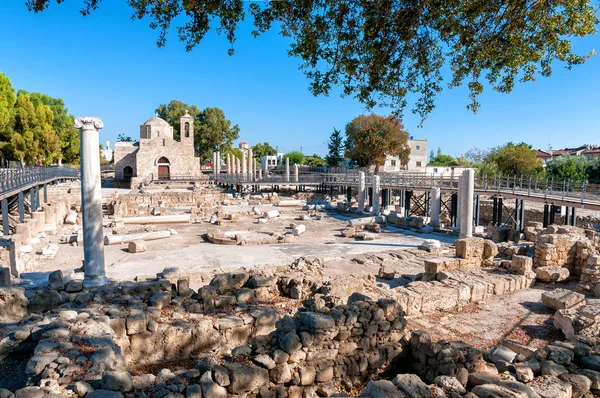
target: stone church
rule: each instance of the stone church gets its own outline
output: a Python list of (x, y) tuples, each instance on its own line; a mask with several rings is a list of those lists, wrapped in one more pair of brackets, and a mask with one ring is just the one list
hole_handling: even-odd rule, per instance
[(129, 182), (131, 187), (135, 187), (151, 175), (153, 180), (168, 180), (179, 177), (193, 177), (200, 176), (200, 159), (195, 156), (194, 145), (194, 130), (193, 117), (186, 111), (185, 115), (180, 118), (181, 124), (180, 141), (176, 141), (173, 137), (173, 127), (157, 116), (151, 118), (140, 126), (140, 137), (139, 142), (117, 142), (114, 147), (115, 181)]

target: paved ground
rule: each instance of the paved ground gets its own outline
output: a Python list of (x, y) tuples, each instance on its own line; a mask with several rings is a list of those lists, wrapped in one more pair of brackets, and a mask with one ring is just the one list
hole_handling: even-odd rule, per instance
[[(157, 230), (174, 229), (179, 233), (167, 239), (147, 241), (148, 251), (144, 253), (132, 254), (127, 252), (127, 244), (104, 246), (107, 276), (111, 278), (122, 280), (130, 280), (139, 275), (152, 275), (162, 271), (167, 267), (180, 267), (189, 275), (211, 273), (244, 267), (248, 269), (274, 265), (288, 264), (298, 257), (305, 256), (321, 257), (327, 260), (340, 259), (344, 256), (370, 252), (415, 248), (426, 239), (437, 239), (447, 243), (452, 243), (456, 236), (437, 234), (417, 234), (395, 228), (389, 228), (377, 235), (374, 241), (361, 241), (342, 237), (339, 232), (346, 227), (348, 218), (340, 215), (336, 212), (329, 212), (324, 220), (296, 221), (297, 214), (284, 214), (279, 218), (271, 220), (266, 224), (255, 224), (255, 216), (245, 215), (235, 222), (226, 222), (217, 228), (223, 231), (259, 231), (283, 233), (290, 233), (289, 223), (304, 223), (307, 227), (307, 232), (298, 237), (293, 237), (293, 243), (252, 246), (226, 246), (213, 244), (204, 240), (203, 236), (210, 229), (215, 227), (209, 223), (157, 225)], [(50, 271), (61, 269), (68, 273), (82, 266), (84, 247), (59, 244), (59, 252), (53, 260), (40, 260), (29, 270), (37, 273), (29, 276), (35, 279), (41, 278)], [(65, 226), (58, 231), (57, 236), (49, 237), (52, 244), (62, 235), (76, 233), (80, 226)], [(242, 212), (247, 214), (252, 206), (227, 206), (227, 212)], [(111, 228), (105, 228), (105, 234), (111, 234)], [(129, 226), (131, 230), (144, 227), (138, 226)], [(265, 211), (273, 206), (262, 206)], [(287, 208), (281, 211), (295, 210)]]

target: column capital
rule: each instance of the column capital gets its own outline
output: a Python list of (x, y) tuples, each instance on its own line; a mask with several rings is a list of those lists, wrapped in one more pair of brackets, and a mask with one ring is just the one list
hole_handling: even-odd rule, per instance
[(101, 119), (97, 117), (79, 117), (74, 120), (74, 125), (77, 129), (88, 130), (92, 129), (99, 130), (103, 128), (103, 123)]

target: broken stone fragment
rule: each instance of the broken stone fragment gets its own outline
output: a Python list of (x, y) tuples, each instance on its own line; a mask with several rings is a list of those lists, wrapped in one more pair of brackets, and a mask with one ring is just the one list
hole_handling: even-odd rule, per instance
[(63, 274), (61, 270), (57, 270), (50, 273), (48, 277), (48, 287), (49, 289), (58, 290), (62, 290), (64, 287), (64, 281)]
[(350, 238), (354, 237), (356, 232), (356, 228), (351, 226), (348, 226), (341, 232), (342, 236), (349, 238)]
[(131, 253), (138, 253), (145, 252), (147, 248), (146, 247), (146, 242), (143, 240), (136, 240), (128, 243), (128, 252)]
[(302, 234), (306, 231), (306, 226), (302, 224), (298, 225), (293, 228), (293, 234), (294, 236), (298, 236)]
[(537, 280), (550, 283), (556, 282), (560, 282), (568, 279), (570, 273), (568, 269), (564, 267), (554, 266), (543, 266), (535, 269), (536, 277)]
[(161, 293), (151, 296), (149, 300), (149, 305), (156, 308), (161, 309), (166, 306), (168, 306), (171, 302), (171, 297), (170, 293), (164, 292), (165, 293)]
[(393, 280), (395, 277), (395, 272), (392, 268), (383, 266), (382, 265), (379, 269), (378, 274), (379, 277), (386, 280)]
[(38, 290), (33, 298), (29, 301), (29, 310), (34, 313), (41, 313), (49, 311), (61, 305), (61, 296), (57, 291), (53, 290)]

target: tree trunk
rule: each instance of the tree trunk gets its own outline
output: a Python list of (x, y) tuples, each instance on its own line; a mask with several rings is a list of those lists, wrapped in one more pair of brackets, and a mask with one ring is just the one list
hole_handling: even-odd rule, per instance
[(380, 166), (378, 162), (374, 164), (376, 165), (375, 166), (374, 175), (378, 175), (379, 173), (379, 168)]

